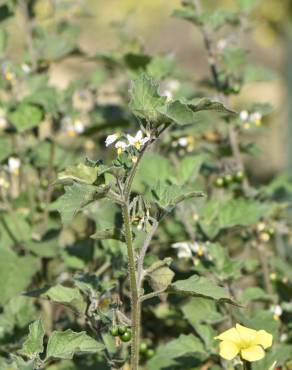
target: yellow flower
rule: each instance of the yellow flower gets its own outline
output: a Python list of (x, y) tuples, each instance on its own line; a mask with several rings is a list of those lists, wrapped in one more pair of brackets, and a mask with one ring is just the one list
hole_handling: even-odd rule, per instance
[(270, 334), (264, 330), (257, 331), (243, 326), (238, 324), (236, 324), (235, 328), (232, 328), (222, 333), (214, 339), (221, 339), (220, 348), (220, 356), (227, 360), (231, 360), (240, 354), (241, 358), (245, 360), (250, 362), (257, 361), (261, 359), (266, 355), (264, 350), (271, 346), (273, 338), (271, 334)]

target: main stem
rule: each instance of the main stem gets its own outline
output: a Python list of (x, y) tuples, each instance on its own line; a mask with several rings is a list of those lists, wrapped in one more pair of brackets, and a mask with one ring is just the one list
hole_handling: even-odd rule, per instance
[(251, 370), (251, 363), (247, 361), (243, 360), (243, 370)]
[(137, 282), (136, 271), (136, 266), (134, 250), (132, 239), (131, 222), (130, 223), (129, 208), (128, 199), (126, 199), (125, 203), (122, 207), (123, 218), (124, 222), (125, 240), (126, 240), (128, 256), (129, 272), (130, 283), (131, 297), (131, 326), (132, 332), (131, 355), (131, 370), (138, 370), (139, 364), (139, 352), (140, 330), (140, 323), (141, 307), (139, 299), (139, 295)]

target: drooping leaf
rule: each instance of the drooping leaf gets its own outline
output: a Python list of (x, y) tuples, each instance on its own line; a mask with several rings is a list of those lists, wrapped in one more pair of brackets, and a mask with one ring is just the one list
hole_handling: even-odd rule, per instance
[(211, 281), (204, 277), (201, 277), (197, 275), (194, 275), (189, 278), (185, 280), (181, 280), (177, 281), (170, 285), (168, 289), (169, 293), (179, 294), (192, 296), (203, 297), (212, 299), (217, 300), (222, 300), (231, 301), (231, 297), (226, 289), (217, 285)]
[(59, 284), (57, 285), (52, 287), (46, 291), (43, 295), (49, 298), (51, 301), (62, 304), (69, 307), (78, 313), (84, 313), (86, 309), (86, 303), (84, 299), (79, 290), (80, 289), (74, 288), (66, 287)]
[(48, 342), (47, 349), (46, 358), (72, 359), (75, 354), (83, 354), (96, 353), (102, 351), (104, 348), (103, 344), (99, 343), (94, 339), (86, 334), (86, 332), (75, 332), (70, 329), (63, 332), (59, 331), (54, 331), (50, 337)]
[(236, 112), (226, 107), (225, 107), (223, 103), (217, 101), (213, 101), (207, 98), (203, 98), (194, 104), (190, 104), (189, 106), (192, 110), (193, 112), (206, 111), (212, 111), (234, 115)]
[(38, 320), (32, 323), (29, 327), (29, 332), (28, 336), (23, 344), (21, 351), (21, 355), (22, 354), (32, 359), (36, 357), (38, 354), (42, 353), (44, 349), (43, 342), (44, 337), (45, 333), (41, 319), (38, 319)]
[(155, 262), (152, 266), (147, 269), (146, 274), (148, 275), (146, 275), (153, 290), (156, 291), (160, 290), (165, 289), (169, 286), (175, 274), (174, 273), (168, 266), (170, 265), (171, 261), (171, 259), (166, 259), (163, 261), (159, 261)]
[(73, 181), (74, 181), (90, 185), (94, 183), (96, 180), (98, 173), (98, 166), (94, 167), (86, 165), (86, 164), (81, 163), (76, 166), (70, 166), (63, 171), (58, 174), (58, 180), (62, 182)]
[(269, 301), (273, 298), (268, 294), (265, 291), (259, 287), (250, 287), (245, 289), (240, 298), (241, 301), (245, 304), (246, 304), (252, 301)]
[(69, 186), (65, 186), (65, 192), (56, 202), (52, 204), (50, 209), (55, 209), (60, 212), (63, 224), (66, 225), (70, 223), (73, 218), (84, 206), (88, 204), (94, 200), (94, 196), (97, 190), (97, 188), (93, 186), (84, 184), (73, 183), (73, 185)]
[(192, 124), (196, 122), (196, 116), (192, 110), (188, 105), (181, 102), (177, 100), (161, 107), (159, 107), (159, 112), (168, 118), (176, 124), (179, 125), (188, 125)]
[(89, 236), (93, 239), (100, 240), (108, 239), (112, 239), (122, 241), (123, 241), (124, 243), (125, 239), (123, 232), (120, 228), (112, 228), (110, 229), (100, 230), (96, 231), (93, 235)]

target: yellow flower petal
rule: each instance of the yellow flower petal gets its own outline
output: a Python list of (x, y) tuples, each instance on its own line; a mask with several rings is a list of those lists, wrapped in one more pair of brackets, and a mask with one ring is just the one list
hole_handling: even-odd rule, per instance
[(261, 331), (258, 331), (255, 339), (254, 342), (255, 345), (260, 345), (265, 349), (271, 347), (273, 339), (273, 336), (269, 333), (264, 330), (259, 330)]
[(250, 362), (257, 361), (265, 357), (265, 353), (262, 347), (258, 345), (255, 345), (241, 350), (241, 357), (245, 360), (249, 361)]
[(231, 360), (235, 357), (236, 357), (239, 352), (239, 350), (237, 346), (232, 342), (228, 341), (222, 341), (220, 344), (219, 349), (220, 347), (220, 356), (225, 359), (227, 360)]
[(235, 328), (232, 328), (220, 334), (219, 336), (218, 336), (214, 338), (217, 339), (225, 341), (229, 341), (235, 343), (240, 343), (241, 339), (238, 332)]
[(247, 328), (239, 324), (236, 324), (236, 329), (241, 339), (246, 345), (250, 344), (254, 344), (254, 341), (256, 337), (257, 333), (257, 331), (249, 328)]

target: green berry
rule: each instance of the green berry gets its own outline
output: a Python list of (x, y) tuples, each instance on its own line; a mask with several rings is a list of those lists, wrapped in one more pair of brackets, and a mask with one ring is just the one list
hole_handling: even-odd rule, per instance
[(238, 182), (242, 182), (243, 178), (244, 180), (244, 176), (245, 176), (243, 171), (237, 171), (235, 175), (235, 180)]
[(131, 331), (126, 331), (122, 336), (121, 334), (120, 339), (124, 342), (129, 342), (131, 340), (132, 336)]
[(141, 342), (140, 347), (140, 352), (142, 353), (146, 353), (146, 352), (148, 348), (148, 346), (146, 342)]
[(111, 335), (115, 337), (119, 335), (119, 331), (118, 327), (112, 327), (110, 331)]
[(127, 331), (127, 327), (125, 326), (119, 326), (118, 329), (118, 333), (120, 336), (126, 333)]
[(232, 92), (236, 94), (238, 94), (239, 93), (241, 89), (239, 84), (235, 84), (232, 88)]
[(269, 235), (272, 236), (275, 234), (275, 229), (271, 227), (267, 230)]
[(232, 183), (233, 181), (233, 176), (229, 174), (228, 174), (224, 176), (224, 184), (228, 185)]
[(224, 179), (220, 177), (218, 177), (215, 182), (215, 185), (218, 187), (223, 187), (224, 183)]
[(152, 349), (148, 349), (146, 353), (146, 357), (148, 358), (152, 358), (155, 354), (155, 351)]

